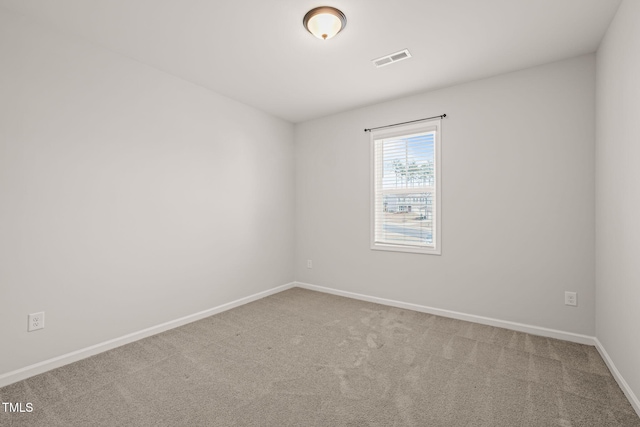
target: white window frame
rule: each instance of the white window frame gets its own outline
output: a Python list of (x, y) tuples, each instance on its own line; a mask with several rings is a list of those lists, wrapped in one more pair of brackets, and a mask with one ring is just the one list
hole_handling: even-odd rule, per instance
[[(441, 255), (442, 237), (441, 225), (442, 197), (441, 186), (442, 182), (441, 175), (441, 120), (437, 119), (409, 125), (395, 126), (390, 128), (371, 131), (370, 136), (370, 246), (372, 250), (390, 251), (437, 255)], [(382, 139), (419, 133), (435, 131), (434, 147), (435, 177), (435, 208), (433, 212), (434, 219), (433, 246), (417, 246), (376, 242), (375, 232), (376, 228), (376, 167), (381, 165), (376, 165), (375, 150), (375, 141)], [(381, 173), (378, 179), (382, 179)], [(414, 193), (417, 189), (411, 189)]]

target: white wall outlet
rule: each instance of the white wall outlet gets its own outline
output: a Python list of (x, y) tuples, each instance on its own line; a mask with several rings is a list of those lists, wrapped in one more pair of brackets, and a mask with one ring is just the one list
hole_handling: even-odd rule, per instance
[(565, 292), (565, 305), (572, 306), (577, 306), (577, 293), (575, 292)]
[(313, 267), (312, 260), (307, 260), (307, 268), (311, 269)]
[(33, 313), (28, 315), (28, 332), (34, 331), (36, 330), (43, 329), (44, 327), (44, 322), (45, 318), (44, 317), (45, 313), (43, 312), (39, 312), (37, 313)]

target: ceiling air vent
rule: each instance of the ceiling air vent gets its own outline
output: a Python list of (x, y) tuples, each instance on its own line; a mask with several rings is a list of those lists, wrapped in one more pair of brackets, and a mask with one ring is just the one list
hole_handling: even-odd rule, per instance
[(404, 50), (397, 52), (372, 60), (372, 61), (377, 68), (379, 68), (399, 61), (410, 58), (411, 56), (410, 52), (406, 48)]

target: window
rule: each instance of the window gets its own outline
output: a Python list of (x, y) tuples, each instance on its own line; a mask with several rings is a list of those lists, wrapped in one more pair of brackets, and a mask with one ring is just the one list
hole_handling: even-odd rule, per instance
[(371, 132), (372, 181), (371, 214), (371, 249), (434, 254), (440, 254), (441, 233), (440, 226), (440, 120), (395, 127)]

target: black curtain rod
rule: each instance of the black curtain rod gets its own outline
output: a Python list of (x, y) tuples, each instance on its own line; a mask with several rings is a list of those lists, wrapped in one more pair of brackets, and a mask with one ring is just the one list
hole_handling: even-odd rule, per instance
[(398, 123), (389, 125), (372, 128), (366, 129), (363, 130), (366, 132), (370, 132), (374, 130), (391, 127), (418, 122), (423, 121), (429, 120), (437, 118), (443, 118), (447, 117), (446, 113), (441, 115), (435, 116), (416, 120)]

